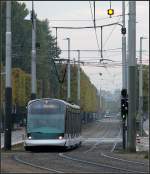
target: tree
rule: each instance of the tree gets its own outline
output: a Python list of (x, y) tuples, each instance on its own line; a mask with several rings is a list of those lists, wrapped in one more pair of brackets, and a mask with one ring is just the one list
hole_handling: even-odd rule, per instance
[[(32, 35), (32, 26), (31, 21), (24, 20), (26, 16), (29, 15), (29, 11), (26, 7), (25, 3), (20, 3), (16, 1), (12, 1), (12, 21), (11, 19), (12, 27), (12, 66), (14, 67), (18, 67), (27, 72), (30, 73), (31, 69), (31, 51), (32, 39), (31, 41)], [(36, 33), (37, 41), (40, 45), (40, 47), (37, 51), (37, 69), (38, 73), (37, 73), (39, 78), (48, 77), (49, 72), (49, 66), (47, 65), (51, 65), (48, 62), (50, 58), (58, 57), (60, 53), (60, 49), (56, 47), (55, 39), (52, 35), (50, 30), (49, 29), (49, 24), (47, 20), (41, 21), (37, 18), (37, 31)], [(2, 8), (0, 22), (2, 25), (2, 42), (0, 42), (0, 47), (2, 47), (2, 62), (4, 66), (5, 64), (5, 44), (6, 18), (6, 1), (2, 1), (1, 4), (1, 10)], [(51, 47), (54, 51), (55, 49), (57, 50), (57, 54), (55, 56), (54, 52), (50, 52)]]

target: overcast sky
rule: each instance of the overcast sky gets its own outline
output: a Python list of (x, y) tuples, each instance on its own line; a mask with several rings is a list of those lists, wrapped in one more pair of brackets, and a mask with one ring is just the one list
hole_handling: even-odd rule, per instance
[[(82, 66), (83, 69), (90, 78), (91, 82), (99, 89), (100, 87), (105, 90), (115, 91), (113, 90), (122, 88), (122, 69), (121, 65), (122, 57), (121, 49), (122, 45), (121, 40), (121, 30), (120, 26), (116, 25), (115, 26), (105, 27), (103, 30), (103, 50), (106, 50), (103, 55), (105, 59), (110, 59), (119, 63), (119, 66), (114, 66), (117, 64), (110, 61), (105, 61), (107, 68), (91, 66), (91, 65), (86, 66)], [(52, 27), (57, 26), (69, 26), (73, 27), (82, 26), (93, 26), (93, 21), (91, 21), (92, 17), (91, 12), (90, 5), (89, 1), (35, 1), (34, 4), (36, 13), (38, 18), (43, 20), (48, 18), (50, 25), (50, 29), (55, 37), (55, 29), (52, 29)], [(83, 50), (92, 49), (97, 50), (98, 48), (94, 29), (74, 30), (66, 30), (58, 30), (58, 45), (62, 50), (67, 48), (67, 41), (63, 38), (69, 37), (71, 41), (71, 49), (79, 50)], [(148, 64), (149, 56), (149, 1), (137, 1), (136, 4), (136, 19), (137, 23), (136, 28), (136, 41), (137, 52), (136, 57), (139, 58), (139, 48), (140, 36), (148, 37), (148, 39), (143, 41), (143, 62)], [(111, 1), (111, 6), (114, 10), (114, 17), (110, 18), (107, 14), (107, 10), (110, 6), (110, 1), (96, 1), (96, 25), (102, 25), (117, 22), (122, 22), (122, 16), (118, 16), (122, 14), (122, 1)], [(91, 62), (99, 61), (100, 57), (100, 53), (94, 52), (81, 52), (81, 61), (93, 61)], [(126, 27), (128, 27), (128, 9), (129, 5), (128, 1), (125, 2), (126, 8)], [(28, 9), (31, 10), (32, 1), (20, 1), (26, 3)], [(100, 38), (100, 29), (97, 29), (97, 33), (99, 45), (101, 41)], [(77, 53), (71, 53), (71, 59), (77, 59)], [(67, 56), (67, 52), (63, 52), (59, 57), (66, 58)], [(103, 75), (100, 77), (99, 75), (100, 71)], [(91, 1), (91, 5), (93, 8), (93, 1)], [(109, 50), (111, 49), (117, 49), (115, 50)]]

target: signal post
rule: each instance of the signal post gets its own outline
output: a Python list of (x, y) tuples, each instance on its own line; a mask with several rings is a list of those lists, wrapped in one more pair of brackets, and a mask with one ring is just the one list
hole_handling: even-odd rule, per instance
[(121, 94), (121, 110), (122, 124), (122, 132), (123, 142), (122, 146), (123, 144), (123, 149), (127, 148), (126, 147), (126, 132), (127, 128), (126, 125), (126, 121), (128, 114), (128, 101), (127, 90), (126, 89), (122, 89)]

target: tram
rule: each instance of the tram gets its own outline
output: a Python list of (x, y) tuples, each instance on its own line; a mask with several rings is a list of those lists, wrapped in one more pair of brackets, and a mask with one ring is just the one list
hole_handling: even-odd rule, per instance
[(81, 145), (81, 126), (80, 107), (76, 105), (72, 104), (69, 103), (63, 100), (56, 99), (50, 98), (46, 98), (42, 99), (37, 99), (29, 101), (28, 105), (27, 106), (27, 118), (26, 133), (24, 141), (24, 147), (26, 151), (30, 150), (37, 146), (61, 146), (66, 148), (70, 148)]

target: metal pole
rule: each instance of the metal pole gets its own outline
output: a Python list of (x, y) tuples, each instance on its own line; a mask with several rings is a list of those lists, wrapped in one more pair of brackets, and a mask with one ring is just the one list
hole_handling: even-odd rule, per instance
[(137, 79), (136, 75), (137, 71), (136, 66), (137, 62), (136, 64), (136, 1), (129, 1), (129, 19), (128, 24), (129, 28), (128, 35), (128, 65), (128, 77), (129, 75), (128, 81), (129, 81), (128, 85), (129, 85), (128, 89), (129, 99), (128, 98), (129, 104), (128, 118), (127, 123), (128, 127), (127, 136), (128, 140), (127, 145), (128, 151), (132, 152), (136, 152), (136, 101), (137, 97), (136, 92), (136, 85)]
[[(101, 107), (102, 109), (101, 100), (101, 80), (100, 78), (100, 83), (99, 96), (99, 102), (100, 100), (99, 107), (99, 116), (100, 118)], [(102, 73), (99, 73), (100, 77), (102, 76)]]
[(143, 110), (143, 78), (142, 63), (142, 43), (143, 37), (140, 37), (140, 58), (139, 73), (139, 111), (138, 115), (139, 113), (140, 123), (140, 135), (142, 136), (143, 135), (142, 130), (143, 132), (143, 116), (142, 118)]
[(101, 58), (103, 58), (103, 43), (102, 30), (102, 25), (101, 27)]
[[(126, 34), (125, 36), (126, 33), (127, 32), (123, 33), (122, 34), (122, 85), (123, 83), (122, 87), (123, 89), (127, 89), (127, 73), (126, 66), (127, 68), (126, 59)], [(122, 17), (123, 28), (125, 28), (125, 1), (122, 1), (122, 16), (123, 18)]]
[(12, 44), (11, 35), (11, 1), (6, 1), (6, 79), (5, 86), (6, 84), (5, 91), (5, 111), (4, 128), (4, 149), (7, 150), (11, 150), (11, 130), (12, 122), (11, 118), (12, 106), (12, 89), (11, 76), (12, 70), (11, 51)]
[(33, 3), (33, 0), (32, 2), (32, 54), (31, 69), (31, 100), (36, 98), (36, 21)]
[(56, 28), (56, 58), (57, 56), (57, 26)]
[(67, 99), (69, 102), (71, 94), (70, 83), (70, 38), (67, 38), (68, 42), (68, 71), (67, 76), (68, 74), (67, 83)]
[(93, 19), (94, 23), (94, 27), (96, 27), (95, 18), (95, 1), (93, 2), (94, 10), (94, 21)]
[[(127, 89), (127, 70), (126, 55), (126, 32), (123, 32), (122, 30), (122, 89)], [(123, 145), (123, 149), (127, 148), (126, 147), (126, 132), (125, 128), (127, 124), (127, 122), (124, 118), (122, 121), (122, 129)], [(123, 23), (122, 29), (125, 29), (126, 31), (125, 24), (125, 1), (122, 1), (122, 25)]]
[(99, 115), (100, 117), (101, 109), (101, 87), (100, 85), (99, 94), (100, 100), (99, 98), (100, 102), (100, 106), (99, 104), (100, 109), (98, 110), (100, 110)]
[(80, 50), (76, 50), (78, 51), (78, 70), (77, 83), (77, 98), (78, 104), (80, 107)]

